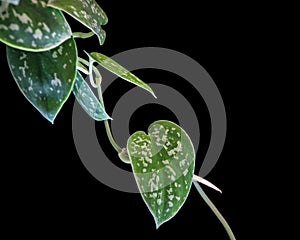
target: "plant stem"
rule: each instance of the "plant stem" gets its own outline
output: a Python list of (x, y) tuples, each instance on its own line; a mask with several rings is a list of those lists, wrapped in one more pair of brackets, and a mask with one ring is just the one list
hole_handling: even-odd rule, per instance
[[(82, 71), (88, 75), (89, 75), (91, 85), (95, 88), (99, 88), (97, 87), (100, 86), (102, 79), (102, 77), (98, 69), (93, 65), (93, 61), (89, 60), (91, 61), (89, 62), (82, 58), (78, 57), (78, 61), (77, 68)], [(89, 67), (89, 69), (84, 69), (82, 64), (83, 64)], [(95, 77), (96, 81), (94, 83), (93, 73), (95, 73)]]
[(113, 137), (111, 132), (110, 127), (108, 120), (105, 120), (104, 122), (107, 135), (111, 144), (118, 153), (121, 153), (122, 152), (122, 148), (116, 143)]
[(85, 65), (88, 66), (89, 66), (89, 62), (86, 60), (80, 57), (78, 57), (79, 62), (80, 62)]
[(72, 36), (75, 38), (80, 38), (85, 39), (93, 36), (94, 34), (94, 32), (83, 33), (81, 32), (73, 32)]
[[(90, 64), (88, 61), (80, 57), (78, 57), (78, 61), (82, 64), (86, 65), (84, 66), (89, 66)], [(96, 75), (96, 76), (100, 75), (101, 76), (97, 68), (93, 65), (92, 67), (94, 72)]]
[(217, 217), (222, 224), (226, 231), (230, 239), (231, 240), (236, 240), (236, 239), (228, 223), (227, 222), (215, 206), (204, 192), (199, 183), (195, 181), (193, 181), (194, 184), (196, 188), (200, 195), (207, 204), (211, 209)]
[[(108, 120), (104, 120), (104, 123), (107, 135), (109, 140), (111, 144), (118, 153), (121, 153), (122, 152), (122, 148), (117, 144), (113, 137)], [(97, 89), (99, 99), (103, 107), (104, 108), (105, 108), (104, 105), (103, 97), (102, 96), (101, 85), (99, 85)]]
[(77, 65), (77, 70), (81, 71), (82, 72), (87, 75), (89, 74), (89, 71), (84, 67), (86, 66), (82, 65), (78, 60)]
[[(102, 77), (98, 69), (94, 66), (93, 67), (93, 62), (89, 62), (82, 58), (78, 57), (79, 62), (89, 67), (89, 69), (88, 73), (90, 76), (91, 85), (97, 89), (98, 97), (103, 108), (105, 109), (102, 93), (101, 86)], [(120, 154), (122, 153), (122, 149), (116, 142), (113, 137), (108, 120), (104, 120), (104, 122), (106, 133), (111, 144), (116, 151)], [(95, 73), (96, 77), (96, 82), (93, 81), (91, 70)]]

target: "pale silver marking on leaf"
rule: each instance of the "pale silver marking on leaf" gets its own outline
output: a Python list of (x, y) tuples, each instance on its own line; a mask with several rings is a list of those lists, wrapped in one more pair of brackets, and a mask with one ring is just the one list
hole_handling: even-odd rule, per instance
[(34, 34), (33, 35), (34, 38), (36, 39), (40, 39), (41, 40), (43, 36), (43, 35), (42, 31), (38, 28), (39, 29), (36, 29)]
[(14, 17), (18, 18), (21, 23), (24, 24), (31, 24), (29, 25), (33, 26), (33, 22), (31, 18), (25, 13), (23, 13), (19, 14), (14, 8), (12, 11), (14, 15)]
[(18, 24), (11, 23), (9, 26), (9, 29), (13, 31), (19, 31), (19, 29), (20, 29)]

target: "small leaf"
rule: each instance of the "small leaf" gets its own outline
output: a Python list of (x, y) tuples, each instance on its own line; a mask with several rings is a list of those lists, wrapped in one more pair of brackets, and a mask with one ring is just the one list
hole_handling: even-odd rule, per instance
[(93, 52), (89, 54), (88, 55), (88, 56), (105, 68), (111, 72), (115, 74), (121, 78), (138, 86), (148, 91), (149, 92), (156, 98), (156, 97), (151, 87), (141, 80), (136, 76), (122, 66), (112, 59), (100, 53)]
[(7, 2), (11, 4), (18, 5), (20, 1), (21, 0), (0, 0), (6, 2)]
[(174, 123), (164, 120), (160, 120), (151, 124), (148, 130), (149, 135), (143, 132), (139, 131), (130, 136), (127, 143), (127, 149), (135, 178), (143, 199), (154, 217), (157, 229), (162, 224), (175, 216), (184, 203), (187, 197), (191, 187), (195, 163), (195, 154), (193, 145), (187, 133), (180, 127)]
[(80, 0), (82, 1), (74, 0), (49, 0), (48, 6), (55, 7), (53, 8), (59, 9), (67, 13), (74, 18), (90, 29), (98, 36), (101, 45), (105, 42), (106, 35), (105, 31), (101, 27), (101, 25), (105, 25), (108, 21), (108, 19), (105, 13), (97, 3), (95, 0)]
[(105, 110), (102, 105), (92, 91), (89, 86), (83, 78), (79, 72), (77, 72), (77, 74), (74, 85), (73, 90), (74, 96), (75, 94), (76, 99), (89, 116), (93, 118), (95, 120), (100, 121), (104, 120), (111, 119), (107, 113), (106, 114)]
[(53, 123), (56, 116), (69, 96), (72, 90), (76, 73), (77, 51), (75, 41), (71, 38), (58, 47), (49, 51), (43, 52), (32, 52), (24, 51), (13, 48), (7, 46), (7, 53), (8, 63), (13, 76), (18, 86), (23, 94), (34, 107), (48, 120)]
[(33, 0), (29, 1), (21, 1), (19, 5), (15, 6), (6, 2), (0, 2), (0, 40), (9, 46), (23, 50), (32, 51), (45, 51), (56, 47), (69, 38), (72, 34), (70, 27), (63, 15), (60, 11), (47, 7), (46, 2), (44, 1)]

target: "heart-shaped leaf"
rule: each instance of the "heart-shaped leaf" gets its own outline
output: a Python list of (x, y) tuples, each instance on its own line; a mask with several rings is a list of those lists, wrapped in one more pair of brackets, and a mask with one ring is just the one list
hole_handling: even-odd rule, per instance
[(44, 52), (32, 52), (24, 51), (13, 48), (7, 46), (7, 55), (9, 67), (16, 82), (21, 91), (31, 104), (48, 120), (53, 123), (56, 116), (69, 96), (72, 90), (76, 73), (77, 51), (76, 45), (74, 40), (72, 37), (57, 48)]
[(100, 121), (104, 120), (111, 119), (107, 113), (106, 114), (105, 110), (102, 105), (88, 85), (79, 72), (77, 72), (77, 74), (74, 85), (73, 90), (74, 96), (75, 94), (76, 99), (89, 116), (93, 118), (95, 120)]
[(98, 36), (101, 45), (105, 42), (106, 35), (105, 31), (101, 27), (101, 25), (105, 25), (107, 23), (108, 19), (105, 13), (97, 3), (95, 0), (79, 0), (81, 1), (75, 0), (50, 0), (48, 5), (61, 10), (67, 13), (74, 18), (90, 29)]
[(0, 40), (9, 46), (23, 50), (34, 51), (43, 51), (55, 48), (71, 36), (72, 32), (67, 22), (62, 13), (58, 10), (46, 6), (46, 1), (30, 0), (26, 1), (22, 1), (17, 5), (13, 5), (6, 2), (0, 2)]
[(152, 123), (148, 130), (149, 135), (141, 131), (139, 131), (130, 136), (127, 143), (127, 149), (136, 181), (143, 199), (154, 217), (157, 229), (162, 224), (175, 216), (184, 203), (190, 190), (192, 181), (195, 163), (195, 154), (193, 145), (187, 133), (179, 126), (169, 121), (163, 120)]
[(148, 91), (149, 92), (156, 98), (156, 97), (153, 91), (150, 86), (141, 80), (136, 76), (112, 59), (100, 53), (93, 52), (87, 55), (93, 60), (94, 61), (95, 61), (105, 68), (119, 77), (140, 87)]

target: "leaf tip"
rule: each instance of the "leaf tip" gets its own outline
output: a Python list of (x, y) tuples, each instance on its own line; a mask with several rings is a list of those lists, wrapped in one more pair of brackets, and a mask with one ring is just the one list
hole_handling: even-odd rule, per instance
[(221, 190), (213, 184), (207, 180), (199, 176), (195, 175), (193, 175), (193, 180), (203, 184), (221, 193), (222, 193), (222, 190)]
[(54, 120), (56, 119), (57, 113), (55, 115), (45, 112), (40, 111), (41, 115), (53, 125), (54, 125)]
[(156, 217), (155, 219), (155, 223), (156, 231), (162, 224), (162, 223), (157, 221)]
[(100, 119), (100, 121), (107, 120), (113, 121), (112, 120), (114, 119), (108, 115), (104, 118), (106, 119)]
[(54, 122), (55, 118), (51, 118), (47, 117), (46, 119), (53, 125), (54, 125)]
[(47, 120), (53, 125), (54, 125), (54, 119), (53, 119), (46, 117)]
[(154, 92), (152, 90), (151, 92), (152, 96), (156, 99), (158, 99)]
[(171, 219), (164, 220), (160, 220), (155, 217), (154, 216), (156, 230), (159, 228), (165, 223), (169, 220)]

